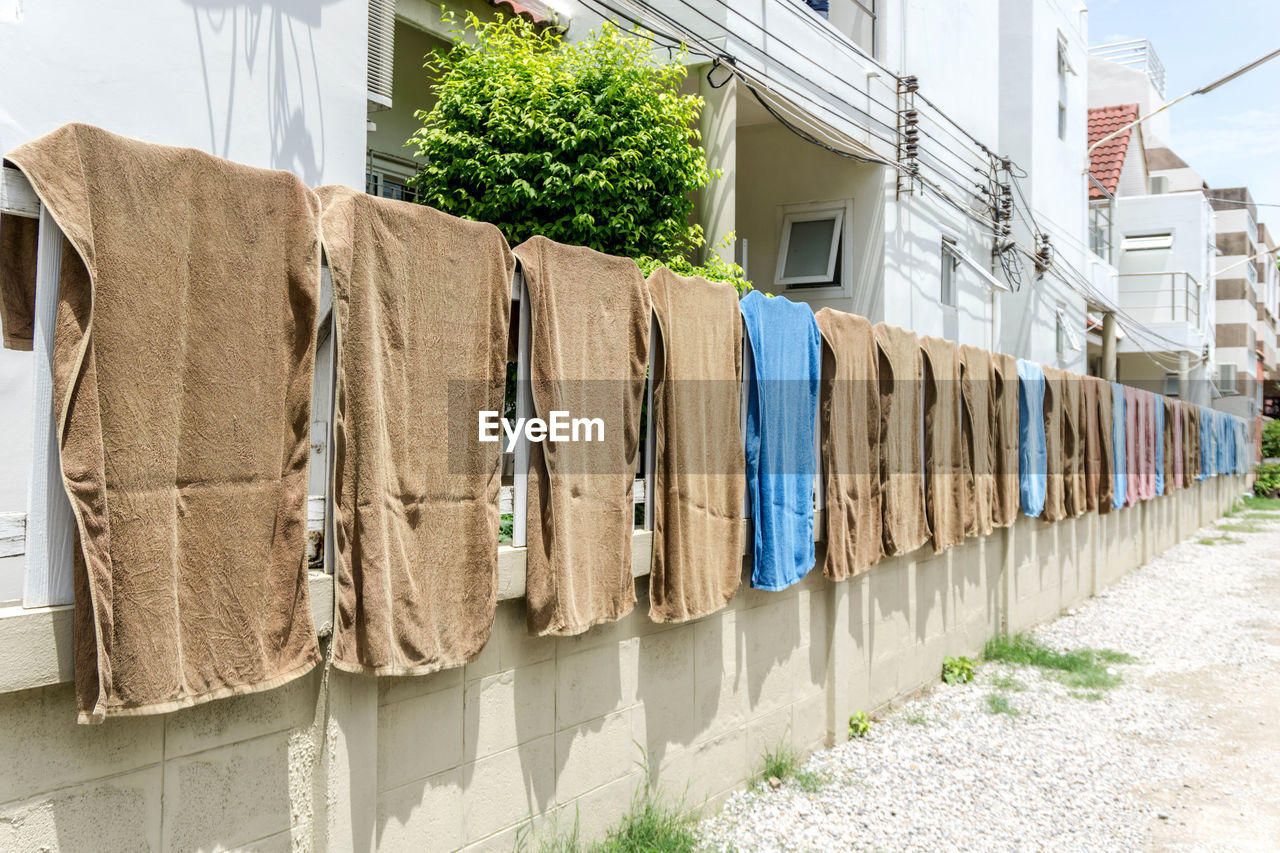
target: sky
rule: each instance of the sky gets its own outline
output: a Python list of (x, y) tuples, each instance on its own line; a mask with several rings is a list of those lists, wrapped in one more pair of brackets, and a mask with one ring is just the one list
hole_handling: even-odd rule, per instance
[[(1087, 0), (1090, 46), (1137, 38), (1149, 39), (1166, 70), (1166, 100), (1208, 83), (1280, 46), (1280, 0)], [(1208, 94), (1194, 96), (1170, 108), (1172, 148), (1213, 187), (1248, 186), (1255, 201), (1280, 204), (1280, 56)], [(1258, 208), (1259, 219), (1273, 226), (1280, 226), (1280, 208)]]

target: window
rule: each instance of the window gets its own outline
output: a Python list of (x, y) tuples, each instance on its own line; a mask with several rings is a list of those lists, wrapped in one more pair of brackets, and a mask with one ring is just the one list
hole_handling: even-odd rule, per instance
[(1112, 208), (1110, 199), (1090, 201), (1089, 222), (1089, 238), (1091, 251), (1097, 256), (1107, 262), (1111, 263), (1111, 236)]
[(1233, 363), (1224, 363), (1218, 365), (1218, 380), (1216, 384), (1219, 394), (1222, 396), (1234, 395), (1238, 393), (1237, 386), (1236, 365)]
[(1171, 232), (1137, 235), (1129, 235), (1124, 238), (1121, 248), (1127, 252), (1164, 250), (1172, 248), (1173, 240)]
[(861, 47), (872, 57), (876, 56), (877, 17), (876, 0), (851, 0), (853, 18), (850, 36), (854, 42)]
[(1055, 328), (1056, 346), (1056, 351), (1059, 358), (1064, 358), (1067, 354), (1069, 347), (1067, 331), (1063, 311), (1059, 310), (1056, 314), (1056, 324)]
[(957, 296), (956, 275), (960, 260), (956, 250), (956, 242), (953, 238), (943, 237), (941, 247), (941, 274), (940, 301), (945, 307), (955, 308), (958, 303)]
[(371, 150), (367, 152), (366, 167), (366, 193), (385, 198), (406, 201), (416, 201), (416, 191), (408, 185), (408, 181), (417, 171), (420, 166), (419, 162)]
[(851, 202), (830, 202), (825, 203), (789, 206), (780, 209), (781, 222), (775, 283), (788, 289), (825, 288), (846, 287), (846, 270), (849, 266), (843, 256), (850, 238)]
[(1060, 102), (1058, 104), (1057, 118), (1058, 116), (1057, 131), (1058, 137), (1061, 141), (1066, 139), (1067, 125), (1067, 111), (1064, 103)]

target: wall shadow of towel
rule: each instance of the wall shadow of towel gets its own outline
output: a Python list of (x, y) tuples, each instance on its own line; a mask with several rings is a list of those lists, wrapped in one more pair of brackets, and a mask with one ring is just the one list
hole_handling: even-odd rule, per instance
[(235, 160), (237, 116), (260, 108), (238, 102), (238, 76), (268, 75), (262, 121), (251, 125), (255, 129), (265, 125), (270, 141), (270, 167), (294, 172), (311, 186), (324, 182), (326, 132), (315, 33), (320, 28), (324, 7), (336, 4), (336, 0), (182, 0), (191, 10), (204, 83), (210, 135), (209, 153)]

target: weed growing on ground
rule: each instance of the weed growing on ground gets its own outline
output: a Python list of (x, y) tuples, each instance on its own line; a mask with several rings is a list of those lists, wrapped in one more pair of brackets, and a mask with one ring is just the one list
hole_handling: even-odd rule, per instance
[(864, 737), (871, 731), (871, 720), (868, 714), (863, 711), (857, 711), (849, 719), (849, 739)]
[(1210, 546), (1234, 544), (1239, 544), (1243, 541), (1234, 537), (1223, 535), (1224, 536), (1200, 537), (1195, 540), (1197, 544)]
[(984, 652), (985, 659), (1039, 668), (1048, 676), (1071, 688), (1092, 691), (1110, 689), (1121, 683), (1121, 676), (1112, 665), (1136, 662), (1134, 657), (1114, 650), (1084, 648), (1061, 652), (1050, 649), (1027, 634), (1018, 634), (1013, 636), (1000, 636), (989, 641)]
[(831, 777), (826, 774), (814, 771), (806, 770), (800, 770), (795, 774), (794, 781), (795, 785), (801, 790), (808, 793), (812, 793), (816, 792), (831, 782)]
[(988, 712), (992, 714), (1001, 714), (1013, 717), (1020, 716), (1021, 712), (1011, 704), (1007, 696), (999, 693), (989, 693), (985, 698)]
[(584, 844), (580, 838), (579, 823), (576, 816), (570, 832), (541, 839), (534, 848), (529, 837), (518, 837), (515, 849), (520, 853), (536, 849), (538, 853), (653, 853), (657, 851), (674, 851), (678, 853), (692, 853), (698, 843), (693, 816), (684, 808), (682, 803), (669, 804), (659, 799), (647, 785), (641, 785), (636, 789), (630, 811), (615, 828), (610, 831), (604, 841), (594, 844)]
[(1244, 509), (1276, 512), (1280, 512), (1280, 498), (1269, 498), (1252, 495), (1248, 495), (1243, 497), (1241, 502)]
[(929, 719), (922, 713), (918, 712), (910, 712), (904, 715), (904, 721), (909, 725), (926, 725), (929, 723)]
[(947, 657), (943, 660), (941, 680), (950, 685), (971, 682), (974, 677), (974, 670), (975, 662), (966, 657)]
[(1096, 691), (1091, 691), (1069, 690), (1068, 695), (1074, 698), (1086, 701), (1100, 701), (1106, 697), (1102, 692)]
[(1011, 675), (1005, 674), (1001, 674), (992, 678), (992, 685), (1001, 691), (1012, 692), (1021, 692), (1026, 690), (1026, 684)]
[(661, 802), (647, 788), (637, 790), (630, 812), (617, 827), (611, 831), (603, 842), (595, 847), (593, 853), (649, 853), (653, 851), (671, 851), (675, 853), (692, 853), (699, 843), (692, 817), (682, 808)]
[(1251, 518), (1247, 514), (1238, 517), (1234, 521), (1218, 524), (1216, 529), (1232, 533), (1255, 533), (1265, 529), (1263, 522), (1255, 516)]
[(779, 743), (776, 747), (765, 752), (760, 766), (756, 774), (754, 784), (758, 786), (768, 782), (771, 777), (783, 781), (795, 776), (801, 767), (802, 758), (798, 751), (788, 744), (784, 742)]

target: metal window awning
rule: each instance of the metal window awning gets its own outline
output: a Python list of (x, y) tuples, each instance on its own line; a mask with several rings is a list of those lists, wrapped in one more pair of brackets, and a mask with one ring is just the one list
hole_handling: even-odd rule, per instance
[(1010, 286), (996, 278), (992, 273), (951, 242), (943, 242), (943, 250), (951, 254), (958, 260), (978, 274), (985, 284), (992, 289), (1004, 292), (1011, 292)]

